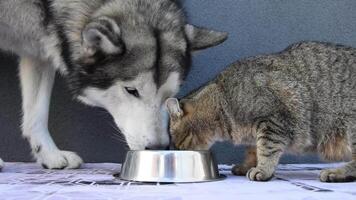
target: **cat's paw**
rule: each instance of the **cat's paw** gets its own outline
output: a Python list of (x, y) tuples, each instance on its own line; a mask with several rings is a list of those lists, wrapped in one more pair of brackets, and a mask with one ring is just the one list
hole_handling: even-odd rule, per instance
[(2, 159), (0, 157), (0, 172), (1, 172), (4, 165), (4, 163)]
[(231, 171), (233, 175), (240, 176), (245, 176), (247, 173), (251, 168), (249, 168), (243, 165), (235, 165), (232, 169)]
[(250, 179), (252, 181), (268, 181), (273, 178), (273, 173), (269, 173), (265, 170), (261, 168), (257, 167), (254, 167), (249, 170), (246, 175), (248, 179)]
[(43, 151), (39, 154), (36, 155), (37, 159), (37, 162), (41, 164), (44, 168), (49, 169), (72, 169), (79, 168), (83, 161), (82, 160), (77, 154), (73, 152), (56, 150), (57, 151)]
[(346, 169), (344, 168), (338, 168), (336, 169), (332, 169), (322, 170), (320, 174), (320, 181), (325, 182), (351, 182), (356, 180), (356, 177), (354, 176), (350, 176)]

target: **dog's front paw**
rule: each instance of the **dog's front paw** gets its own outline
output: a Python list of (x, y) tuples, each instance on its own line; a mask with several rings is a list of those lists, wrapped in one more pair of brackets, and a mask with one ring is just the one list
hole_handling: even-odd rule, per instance
[(2, 159), (0, 157), (0, 172), (1, 172), (4, 165), (4, 163)]
[(346, 169), (342, 167), (343, 168), (332, 169), (322, 170), (320, 174), (320, 181), (325, 182), (351, 182), (356, 180), (356, 177), (348, 175), (347, 171)]
[(58, 150), (54, 151), (46, 151), (48, 152), (43, 151), (39, 154), (36, 156), (38, 161), (44, 168), (49, 169), (72, 169), (79, 168), (83, 161), (82, 160), (76, 153), (67, 151), (61, 151)]
[(273, 177), (273, 173), (269, 173), (265, 170), (261, 168), (258, 167), (254, 167), (249, 170), (246, 175), (251, 181), (268, 181)]

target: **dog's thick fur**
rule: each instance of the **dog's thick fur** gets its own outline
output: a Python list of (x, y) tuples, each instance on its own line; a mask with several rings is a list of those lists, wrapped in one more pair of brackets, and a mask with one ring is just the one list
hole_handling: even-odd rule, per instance
[(256, 146), (257, 150), (249, 148), (247, 161), (242, 165), (233, 169), (234, 174), (243, 174), (247, 172), (247, 178), (256, 181), (267, 181), (273, 176), (280, 157), (287, 150), (297, 153), (302, 153), (311, 151), (319, 153), (324, 159), (331, 160), (353, 159), (341, 168), (321, 171), (320, 180), (326, 182), (342, 182), (356, 180), (356, 49), (335, 44), (315, 42), (301, 42), (291, 46), (281, 53), (250, 58), (239, 61), (233, 64), (207, 85), (194, 92), (181, 100), (180, 105), (176, 99), (169, 99), (167, 103), (171, 116), (171, 128), (172, 139), (178, 149), (208, 149), (215, 141), (226, 140), (238, 144), (244, 144)]
[(48, 168), (78, 168), (82, 160), (75, 153), (59, 150), (50, 136), (47, 125), (50, 97), (56, 71), (60, 72), (67, 80), (69, 89), (77, 99), (89, 105), (103, 107), (111, 113), (116, 123), (126, 138), (130, 148), (135, 149), (152, 148), (167, 145), (169, 141), (161, 115), (162, 103), (168, 98), (176, 94), (189, 68), (191, 52), (216, 45), (224, 41), (228, 35), (224, 33), (212, 31), (186, 24), (184, 14), (176, 1), (169, 0), (12, 0), (0, 1), (0, 49), (18, 54), (20, 58), (20, 75), (23, 99), (23, 135), (30, 143), (35, 157), (39, 163)]

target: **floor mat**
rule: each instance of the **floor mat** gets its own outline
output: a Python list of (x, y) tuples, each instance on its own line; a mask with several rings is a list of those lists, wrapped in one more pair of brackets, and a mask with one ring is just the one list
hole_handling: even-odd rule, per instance
[(220, 173), (226, 175), (227, 179), (217, 182), (186, 184), (151, 184), (122, 181), (112, 175), (119, 173), (121, 165), (108, 163), (98, 164), (84, 164), (81, 169), (73, 170), (47, 170), (40, 168), (37, 164), (15, 163), (7, 163), (0, 175), (0, 200), (39, 200), (43, 199), (54, 200), (86, 200), (90, 199), (101, 200), (170, 200), (181, 200), (190, 199), (199, 200), (218, 199), (225, 200), (230, 199), (249, 200), (253, 199), (296, 200), (356, 200), (356, 182), (350, 183), (322, 183), (318, 181), (318, 175), (321, 169), (329, 168), (339, 166), (342, 164), (302, 165), (279, 165), (275, 178), (271, 181), (262, 183), (249, 181), (244, 177), (240, 177), (232, 176), (230, 172), (232, 166), (222, 165), (219, 166)]

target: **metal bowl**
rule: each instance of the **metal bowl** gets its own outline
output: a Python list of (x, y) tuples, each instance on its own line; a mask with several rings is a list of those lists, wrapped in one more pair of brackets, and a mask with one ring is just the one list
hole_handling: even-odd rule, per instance
[(220, 180), (225, 177), (219, 175), (218, 168), (211, 153), (208, 151), (129, 151), (127, 154), (126, 159), (122, 167), (121, 172), (119, 177), (124, 180), (130, 181), (145, 182), (175, 183), (181, 183), (204, 182)]

